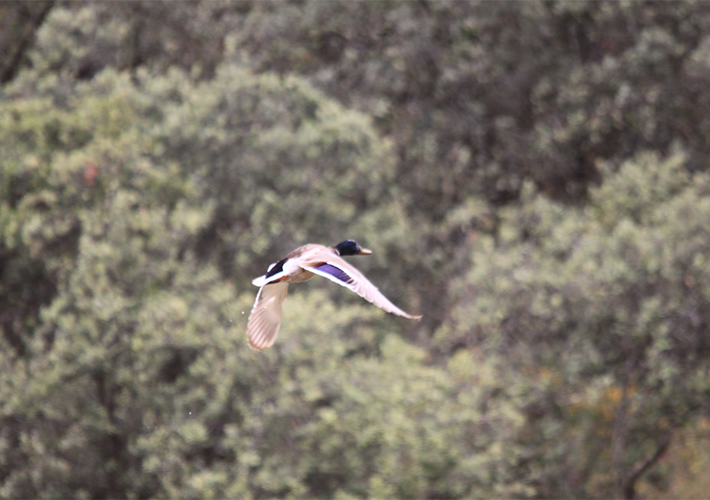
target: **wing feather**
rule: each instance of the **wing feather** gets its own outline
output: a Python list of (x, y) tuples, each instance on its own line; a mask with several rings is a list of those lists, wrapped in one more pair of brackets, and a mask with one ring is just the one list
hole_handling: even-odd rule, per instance
[(353, 291), (366, 300), (381, 308), (387, 312), (411, 319), (420, 319), (422, 316), (412, 316), (397, 307), (388, 299), (358, 270), (340, 257), (331, 252), (323, 255), (324, 259), (322, 262), (311, 265), (302, 264), (301, 267), (306, 270), (330, 280)]
[(259, 351), (273, 344), (278, 334), (280, 326), (281, 320), (282, 307), (287, 295), (288, 289), (288, 282), (277, 282), (267, 284), (261, 287), (258, 293), (252, 310), (249, 317), (247, 327), (247, 335), (248, 343), (251, 348)]

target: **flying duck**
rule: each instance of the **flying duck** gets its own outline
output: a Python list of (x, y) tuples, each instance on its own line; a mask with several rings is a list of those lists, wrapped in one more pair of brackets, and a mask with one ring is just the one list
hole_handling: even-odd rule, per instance
[(247, 323), (247, 336), (249, 347), (259, 351), (274, 344), (279, 331), (283, 304), (287, 295), (289, 283), (296, 283), (308, 281), (315, 275), (319, 275), (351, 290), (366, 300), (388, 312), (411, 319), (420, 319), (422, 316), (412, 316), (403, 311), (390, 302), (362, 273), (344, 260), (342, 256), (359, 255), (370, 255), (372, 251), (362, 248), (355, 240), (346, 240), (331, 248), (317, 244), (307, 244), (292, 251), (284, 258), (270, 265), (266, 273), (252, 281), (253, 285), (260, 287)]

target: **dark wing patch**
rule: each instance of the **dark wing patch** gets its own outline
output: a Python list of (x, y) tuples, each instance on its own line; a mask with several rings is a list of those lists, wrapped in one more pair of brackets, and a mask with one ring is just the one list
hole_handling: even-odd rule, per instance
[(327, 263), (323, 263), (315, 267), (315, 268), (332, 276), (346, 284), (350, 284), (354, 281), (352, 277), (348, 275), (345, 271), (337, 267)]
[(274, 264), (267, 272), (264, 278), (268, 278), (274, 275), (283, 271), (283, 267), (284, 263), (288, 260), (288, 258), (284, 258)]

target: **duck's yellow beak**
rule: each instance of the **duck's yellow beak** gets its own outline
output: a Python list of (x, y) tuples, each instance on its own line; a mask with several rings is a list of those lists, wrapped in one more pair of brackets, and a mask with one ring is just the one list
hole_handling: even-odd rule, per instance
[(360, 252), (358, 252), (362, 255), (368, 255), (372, 254), (372, 251), (368, 249), (365, 248), (361, 248)]

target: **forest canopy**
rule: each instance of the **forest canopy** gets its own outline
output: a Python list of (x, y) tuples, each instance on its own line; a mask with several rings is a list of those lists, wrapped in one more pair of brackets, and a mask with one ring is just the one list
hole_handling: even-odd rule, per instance
[[(710, 4), (705, 2), (429, 1), (410, 2), (224, 1), (6, 2), (0, 8), (0, 166), (0, 496), (10, 498), (490, 498), (707, 498), (710, 457), (710, 127)], [(373, 250), (373, 256), (351, 259), (396, 305), (425, 316), (419, 323), (388, 315), (325, 279), (291, 287), (277, 344), (260, 354), (247, 348), (245, 325), (256, 291), (250, 281), (293, 248), (308, 242), (332, 245), (348, 237)]]

